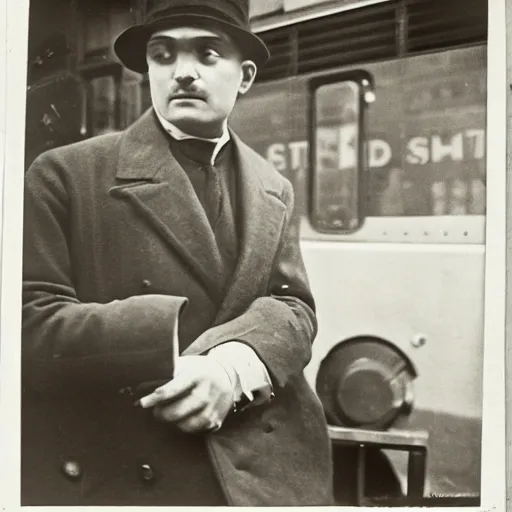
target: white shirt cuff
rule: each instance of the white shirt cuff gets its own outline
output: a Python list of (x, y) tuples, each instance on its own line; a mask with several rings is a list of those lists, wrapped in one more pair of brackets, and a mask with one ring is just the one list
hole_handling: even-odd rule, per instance
[(246, 344), (234, 341), (222, 344), (209, 351), (208, 355), (215, 357), (216, 360), (223, 365), (231, 380), (234, 388), (233, 400), (235, 404), (245, 395), (252, 406), (268, 401), (272, 396), (272, 383), (268, 371), (263, 363), (252, 348)]

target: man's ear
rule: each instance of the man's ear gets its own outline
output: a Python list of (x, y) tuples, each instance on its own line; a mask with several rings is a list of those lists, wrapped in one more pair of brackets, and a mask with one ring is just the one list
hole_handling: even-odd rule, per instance
[(242, 73), (241, 82), (239, 88), (239, 94), (243, 95), (248, 92), (252, 85), (255, 79), (257, 72), (257, 66), (252, 60), (246, 60), (241, 63), (241, 67)]

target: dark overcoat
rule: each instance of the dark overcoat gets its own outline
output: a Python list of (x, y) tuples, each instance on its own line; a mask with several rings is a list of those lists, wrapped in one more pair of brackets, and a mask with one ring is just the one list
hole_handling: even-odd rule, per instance
[[(294, 198), (290, 183), (232, 133), (238, 170), (239, 219), (243, 234), (237, 266), (227, 290), (221, 293), (222, 260), (207, 219), (189, 180), (170, 152), (168, 141), (151, 109), (123, 133), (109, 134), (41, 154), (27, 172), (25, 190), (23, 320), (22, 504), (93, 504), (97, 502), (125, 505), (144, 502), (166, 504), (166, 492), (180, 484), (166, 479), (166, 466), (177, 463), (167, 448), (162, 425), (133, 407), (133, 393), (141, 383), (169, 377), (173, 328), (178, 317), (180, 345), (185, 354), (202, 354), (219, 344), (234, 339), (250, 345), (269, 369), (276, 397), (270, 402), (229, 416), (220, 431), (207, 435), (208, 454), (226, 499), (231, 505), (319, 505), (331, 503), (332, 484), (330, 448), (322, 407), (303, 377), (316, 329), (314, 306), (297, 240), (288, 233)], [(144, 488), (133, 469), (149, 459), (159, 474), (153, 486)], [(68, 458), (80, 465), (70, 468)]]

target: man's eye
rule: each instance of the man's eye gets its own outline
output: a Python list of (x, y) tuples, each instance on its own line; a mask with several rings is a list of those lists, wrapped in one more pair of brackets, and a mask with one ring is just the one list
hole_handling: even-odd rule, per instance
[(204, 58), (208, 59), (212, 59), (220, 57), (220, 55), (218, 51), (213, 48), (210, 47), (206, 47), (202, 49), (201, 53)]
[(173, 54), (168, 50), (164, 48), (154, 48), (149, 50), (149, 54), (150, 58), (157, 62), (167, 62), (171, 60), (173, 56)]

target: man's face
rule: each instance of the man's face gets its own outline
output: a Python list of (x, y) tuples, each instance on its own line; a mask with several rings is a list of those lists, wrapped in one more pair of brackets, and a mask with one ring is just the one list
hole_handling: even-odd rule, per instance
[(196, 27), (178, 27), (160, 31), (153, 34), (147, 45), (147, 60), (151, 93), (154, 106), (162, 117), (182, 130), (193, 135), (205, 137), (215, 137), (221, 135), (223, 125), (233, 109), (238, 94), (245, 94), (253, 83), (256, 72), (256, 65), (251, 61), (243, 61), (239, 51), (226, 34), (219, 30)]

